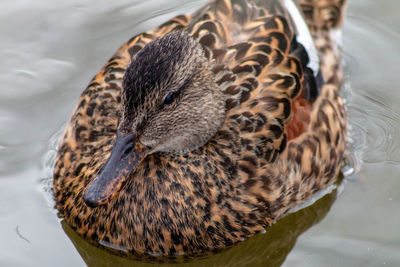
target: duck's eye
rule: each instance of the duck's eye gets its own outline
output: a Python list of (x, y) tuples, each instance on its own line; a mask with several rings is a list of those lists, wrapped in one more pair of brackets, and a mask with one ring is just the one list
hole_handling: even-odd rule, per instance
[(175, 97), (175, 92), (171, 92), (165, 97), (164, 102), (164, 104), (168, 105), (172, 103)]

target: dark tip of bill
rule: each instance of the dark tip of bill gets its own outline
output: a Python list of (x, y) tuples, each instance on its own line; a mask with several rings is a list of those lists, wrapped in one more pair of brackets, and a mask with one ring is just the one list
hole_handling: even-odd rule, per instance
[(98, 205), (98, 204), (95, 200), (90, 197), (89, 197), (86, 195), (84, 195), (83, 198), (83, 200), (88, 207), (93, 208), (97, 207)]
[(83, 194), (83, 196), (82, 198), (86, 205), (92, 208), (98, 207), (99, 206), (103, 204), (106, 204), (98, 197), (98, 193), (94, 192), (91, 191), (94, 191), (90, 189), (93, 187), (89, 187)]

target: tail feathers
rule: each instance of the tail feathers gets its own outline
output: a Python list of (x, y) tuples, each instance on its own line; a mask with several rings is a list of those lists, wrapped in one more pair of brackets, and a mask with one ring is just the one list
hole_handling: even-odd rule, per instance
[(320, 28), (330, 29), (331, 28), (337, 28), (341, 26), (343, 19), (344, 9), (346, 4), (346, 0), (297, 0), (300, 5), (302, 9), (308, 25)]

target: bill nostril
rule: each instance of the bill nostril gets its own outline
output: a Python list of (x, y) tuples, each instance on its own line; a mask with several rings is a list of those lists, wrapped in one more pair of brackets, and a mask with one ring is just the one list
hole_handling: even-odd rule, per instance
[(128, 143), (123, 150), (123, 151), (122, 155), (125, 156), (129, 154), (133, 149), (134, 148), (134, 144), (132, 143)]

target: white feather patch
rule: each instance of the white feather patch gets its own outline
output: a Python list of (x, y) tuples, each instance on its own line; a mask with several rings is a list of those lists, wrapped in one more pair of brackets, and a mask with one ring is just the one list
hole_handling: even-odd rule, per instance
[(313, 70), (315, 76), (319, 71), (319, 60), (317, 51), (314, 44), (313, 39), (306, 23), (303, 17), (295, 3), (291, 0), (283, 0), (286, 7), (294, 22), (298, 32), (297, 35), (297, 41), (303, 45), (306, 50), (310, 60), (309, 64), (306, 66)]

